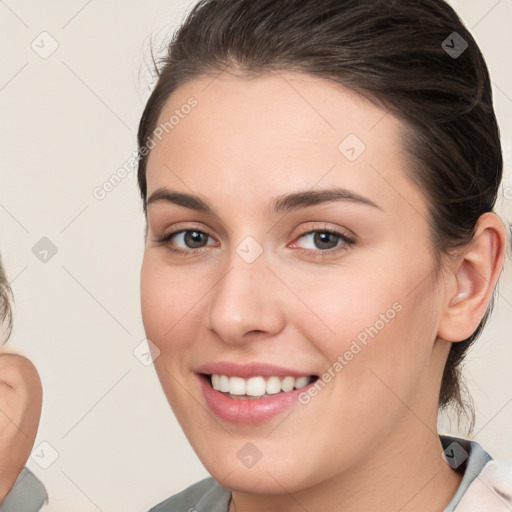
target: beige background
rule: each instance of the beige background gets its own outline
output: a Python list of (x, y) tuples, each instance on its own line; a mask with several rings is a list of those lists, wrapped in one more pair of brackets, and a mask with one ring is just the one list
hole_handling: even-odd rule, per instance
[[(92, 193), (129, 160), (135, 148), (135, 132), (152, 77), (147, 69), (148, 41), (169, 33), (190, 5), (188, 0), (110, 1), (88, 0), (32, 2), (0, 0), (0, 138), (2, 149), (0, 196), (0, 246), (16, 298), (16, 324), (9, 346), (30, 356), (39, 369), (44, 387), (44, 406), (35, 452), (28, 465), (46, 485), (51, 499), (48, 511), (142, 511), (207, 474), (185, 439), (164, 398), (152, 367), (144, 365), (132, 352), (145, 339), (140, 317), (138, 283), (143, 244), (143, 218), (133, 170), (100, 201)], [(477, 410), (476, 438), (497, 458), (512, 458), (512, 347), (510, 333), (512, 310), (512, 277), (508, 263), (492, 322), (470, 357), (466, 373)], [(495, 103), (503, 137), (507, 176), (498, 211), (512, 220), (511, 136), (512, 132), (512, 73), (510, 64), (512, 0), (453, 0), (454, 5), (474, 35), (488, 61), (494, 85)], [(47, 241), (38, 242), (46, 236), (58, 250), (54, 256)], [(447, 420), (441, 420), (442, 429), (447, 432)]]

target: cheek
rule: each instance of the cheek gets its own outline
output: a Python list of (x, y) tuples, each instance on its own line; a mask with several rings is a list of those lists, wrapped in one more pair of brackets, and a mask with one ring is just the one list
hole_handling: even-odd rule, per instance
[(368, 340), (371, 333), (387, 331), (400, 314), (397, 310), (401, 309), (402, 298), (399, 282), (389, 283), (391, 272), (369, 272), (367, 268), (346, 270), (342, 269), (329, 275), (320, 275), (316, 278), (309, 276), (306, 282), (303, 276), (295, 276), (295, 282), (303, 281), (300, 287), (296, 289), (296, 293), (308, 307), (309, 311), (303, 311), (300, 316), (296, 310), (296, 320), (300, 321), (309, 339), (314, 340), (322, 347), (322, 351), (332, 360), (349, 348), (352, 341), (357, 339), (364, 347), (364, 342)]
[[(435, 318), (433, 294), (422, 291), (408, 295), (404, 291), (392, 295), (380, 302), (381, 308), (375, 312), (373, 319), (356, 335), (355, 339), (361, 350), (346, 369), (347, 383), (354, 395), (366, 397), (373, 403), (374, 411), (383, 406), (383, 415), (387, 409), (401, 409), (403, 403), (412, 404), (416, 402), (421, 389), (427, 390), (436, 388), (431, 381), (431, 358), (435, 334)], [(388, 309), (392, 300), (395, 308)], [(364, 343), (358, 343), (362, 338)]]
[(187, 355), (186, 346), (190, 337), (191, 326), (198, 325), (192, 318), (194, 311), (192, 304), (198, 301), (194, 293), (189, 290), (197, 291), (197, 287), (188, 286), (184, 283), (180, 284), (183, 280), (183, 271), (172, 272), (170, 268), (161, 262), (161, 258), (150, 251), (146, 251), (141, 268), (141, 280), (140, 284), (142, 317), (146, 336), (158, 349), (158, 355), (154, 360), (154, 366), (164, 392), (170, 405), (177, 414), (181, 424), (182, 420), (180, 412), (187, 410), (187, 394), (183, 392), (184, 386), (181, 380), (181, 367), (186, 364)]
[(170, 277), (163, 266), (150, 254), (145, 253), (141, 271), (141, 304), (143, 325), (147, 336), (160, 350), (163, 356), (170, 340), (180, 340), (174, 336), (174, 326), (179, 326), (179, 319), (184, 317), (187, 299), (183, 296), (183, 292)]
[(140, 285), (141, 293), (141, 302), (142, 318), (146, 334), (149, 339), (158, 346), (159, 334), (162, 329), (162, 323), (165, 318), (164, 312), (168, 307), (161, 298), (165, 293), (165, 285), (157, 276), (157, 272), (149, 257), (145, 253), (141, 270), (141, 281)]
[(386, 264), (383, 258), (379, 267), (366, 266), (326, 278), (314, 280), (315, 286), (303, 284), (302, 288), (306, 302), (313, 313), (302, 317), (302, 329), (324, 355), (331, 373), (344, 375), (343, 379), (334, 379), (348, 391), (361, 394), (363, 387), (368, 395), (379, 396), (374, 387), (383, 387), (379, 377), (395, 389), (404, 390), (420, 381), (427, 366), (436, 330), (435, 291), (430, 279), (425, 279), (425, 271), (416, 266), (407, 268), (407, 262), (395, 257)]
[(179, 329), (182, 320), (187, 320), (188, 315), (193, 314), (194, 306), (201, 294), (201, 289), (193, 278), (189, 277), (189, 273), (182, 270), (171, 271), (169, 267), (162, 263), (161, 258), (150, 251), (146, 251), (141, 268), (141, 303), (143, 324), (148, 338), (162, 350), (165, 340), (180, 340), (175, 335), (175, 331)]

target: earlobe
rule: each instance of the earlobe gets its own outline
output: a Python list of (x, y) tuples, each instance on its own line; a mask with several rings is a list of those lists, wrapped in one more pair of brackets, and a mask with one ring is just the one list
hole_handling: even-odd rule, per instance
[(486, 311), (503, 266), (506, 244), (506, 231), (502, 222), (496, 214), (488, 212), (482, 215), (478, 221), (473, 239), (461, 253), (454, 265), (451, 277), (454, 284), (446, 295), (446, 305), (438, 331), (438, 336), (446, 341), (455, 342), (467, 339), (474, 333)]

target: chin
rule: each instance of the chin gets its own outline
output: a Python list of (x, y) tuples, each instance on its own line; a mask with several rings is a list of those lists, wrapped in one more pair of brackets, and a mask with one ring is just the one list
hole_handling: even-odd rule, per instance
[(291, 468), (285, 474), (278, 470), (273, 470), (272, 467), (265, 467), (256, 472), (254, 467), (250, 469), (240, 470), (240, 468), (231, 468), (232, 473), (222, 472), (218, 467), (213, 471), (209, 471), (213, 478), (223, 487), (229, 490), (243, 493), (260, 494), (269, 494), (267, 495), (282, 494), (285, 492), (295, 492), (301, 488), (296, 475), (293, 474), (293, 468)]

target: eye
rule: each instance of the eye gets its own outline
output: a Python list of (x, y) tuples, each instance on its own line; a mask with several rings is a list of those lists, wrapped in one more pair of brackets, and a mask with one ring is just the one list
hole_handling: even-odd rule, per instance
[(319, 229), (317, 230), (311, 230), (301, 235), (298, 239), (305, 241), (302, 248), (303, 252), (315, 255), (318, 255), (324, 253), (331, 253), (346, 249), (356, 242), (342, 233), (331, 229)]
[(213, 240), (213, 238), (206, 233), (195, 229), (185, 230), (177, 231), (164, 235), (155, 241), (160, 245), (166, 245), (170, 251), (180, 253), (186, 253), (193, 252), (202, 248), (205, 247), (209, 239)]

